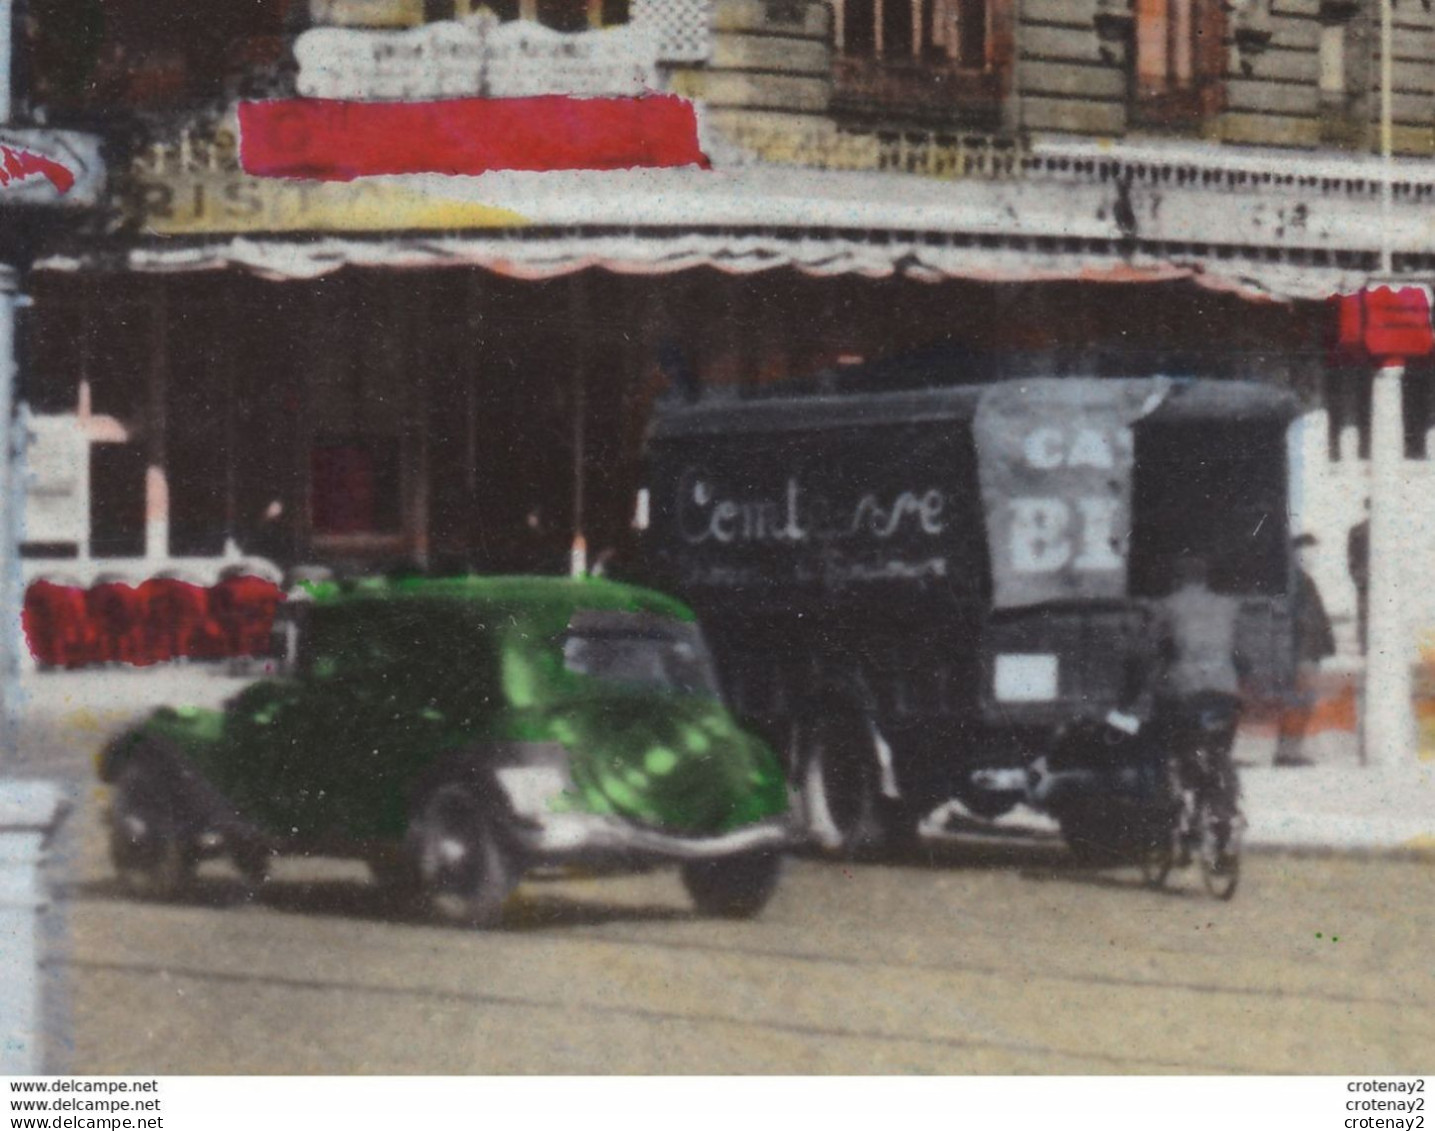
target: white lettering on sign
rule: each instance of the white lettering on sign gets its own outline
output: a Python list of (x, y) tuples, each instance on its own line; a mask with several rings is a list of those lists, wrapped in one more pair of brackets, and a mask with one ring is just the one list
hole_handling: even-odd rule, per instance
[(1081, 551), (1074, 563), (1076, 568), (1085, 571), (1119, 570), (1124, 566), (1114, 531), (1119, 512), (1118, 500), (1112, 498), (1087, 497), (1076, 500), (1082, 521)]
[(1012, 568), (1015, 572), (1025, 574), (1055, 572), (1067, 564), (1072, 556), (1071, 542), (1067, 534), (1070, 523), (1070, 510), (1064, 501), (1054, 498), (1025, 498), (1011, 500), (1012, 522), (1010, 539)]
[(677, 514), (679, 534), (689, 546), (711, 541), (719, 543), (801, 543), (813, 538), (824, 539), (866, 536), (888, 542), (905, 529), (914, 529), (929, 537), (944, 532), (946, 497), (937, 489), (898, 491), (888, 503), (875, 491), (862, 495), (853, 506), (846, 521), (831, 525), (820, 522), (816, 516), (829, 514), (832, 509), (828, 500), (812, 498), (796, 477), (787, 478), (781, 497), (721, 497), (712, 483), (690, 470), (680, 481)]
[(1110, 432), (1087, 427), (1077, 429), (1070, 433), (1057, 426), (1043, 426), (1028, 433), (1023, 443), (1023, 455), (1028, 466), (1038, 470), (1054, 470), (1064, 467), (1086, 467), (1105, 470), (1116, 468), (1119, 456), (1128, 458), (1133, 450), (1133, 437), (1130, 428), (1118, 428)]
[(941, 514), (946, 500), (937, 490), (929, 490), (919, 497), (913, 492), (902, 492), (885, 511), (874, 494), (867, 494), (859, 501), (853, 517), (850, 534), (863, 530), (881, 539), (887, 539), (893, 536), (906, 516), (912, 515), (916, 517), (923, 533), (934, 536), (944, 529)]
[(1123, 562), (1114, 532), (1120, 507), (1115, 499), (1087, 497), (1076, 501), (1076, 517), (1080, 520), (1073, 529), (1073, 512), (1067, 502), (1058, 498), (1020, 498), (1011, 500), (1011, 568), (1021, 574), (1053, 573), (1069, 564), (1085, 573), (1122, 569)]
[(1063, 464), (1062, 432), (1056, 428), (1039, 428), (1028, 434), (1024, 444), (1024, 455), (1029, 466), (1042, 470), (1051, 470), (1059, 467)]
[(500, 24), (492, 16), (482, 15), (459, 21), (438, 21), (405, 31), (377, 31), (329, 27), (313, 28), (297, 37), (293, 50), (298, 65), (297, 90), (307, 98), (398, 100), (472, 96), (521, 97), (549, 94), (638, 96), (659, 86), (657, 30), (636, 24), (564, 34), (530, 21), (518, 20)]
[(720, 543), (741, 542), (800, 542), (806, 540), (807, 532), (800, 522), (801, 490), (796, 479), (788, 479), (783, 500), (759, 499), (739, 501), (731, 499), (716, 499), (713, 486), (689, 472), (680, 485), (678, 516), (680, 534), (688, 544), (695, 545), (712, 539)]

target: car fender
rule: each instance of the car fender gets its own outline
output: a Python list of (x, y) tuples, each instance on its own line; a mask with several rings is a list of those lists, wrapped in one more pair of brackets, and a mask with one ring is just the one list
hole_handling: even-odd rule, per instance
[(99, 755), (99, 777), (106, 783), (114, 785), (131, 763), (141, 759), (157, 770), (156, 780), (164, 782), (173, 811), (195, 827), (208, 827), (226, 832), (231, 836), (251, 832), (250, 825), (227, 798), (205, 778), (192, 763), (180, 744), (171, 739), (138, 729), (126, 732), (107, 744)]
[[(96, 758), (96, 772), (101, 781), (107, 784), (115, 784), (128, 761), (139, 749), (159, 742), (142, 730), (129, 730), (113, 738), (102, 747)], [(172, 749), (165, 749), (156, 756), (167, 759), (177, 756)]]

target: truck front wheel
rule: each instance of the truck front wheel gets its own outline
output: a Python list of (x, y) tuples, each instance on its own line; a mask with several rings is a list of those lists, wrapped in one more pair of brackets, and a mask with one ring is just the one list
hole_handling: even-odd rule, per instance
[(838, 715), (804, 726), (797, 781), (807, 835), (812, 844), (826, 853), (843, 858), (885, 850), (914, 839), (920, 814), (901, 802), (881, 796), (877, 765), (866, 736), (869, 730), (859, 717)]

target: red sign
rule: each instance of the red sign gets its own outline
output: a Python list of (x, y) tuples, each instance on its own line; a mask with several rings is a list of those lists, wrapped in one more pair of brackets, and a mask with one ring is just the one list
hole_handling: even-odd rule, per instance
[(558, 170), (709, 165), (699, 146), (693, 103), (670, 94), (636, 97), (582, 98), (555, 96), (503, 99), (460, 99), (426, 102), (361, 102), (303, 99), (240, 103), (240, 164), (250, 175), (345, 181), (361, 176), (430, 173), (473, 176), (491, 170)]
[(1435, 351), (1435, 330), (1431, 324), (1432, 296), (1430, 287), (1419, 285), (1392, 286), (1383, 284), (1366, 288), (1357, 294), (1337, 296), (1338, 340), (1343, 349), (1358, 350), (1376, 358), (1425, 356)]
[(0, 145), (0, 187), (7, 186), (13, 181), (17, 181), (31, 175), (40, 175), (48, 179), (58, 193), (62, 195), (68, 192), (75, 184), (75, 174), (61, 163), (39, 154), (5, 145)]

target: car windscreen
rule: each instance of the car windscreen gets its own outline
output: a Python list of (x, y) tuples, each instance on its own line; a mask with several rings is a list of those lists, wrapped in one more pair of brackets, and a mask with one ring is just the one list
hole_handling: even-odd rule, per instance
[(649, 687), (693, 693), (718, 694), (718, 686), (709, 653), (696, 625), (640, 614), (604, 613), (576, 615), (562, 638), (563, 661), (568, 671), (611, 684), (633, 687)]

